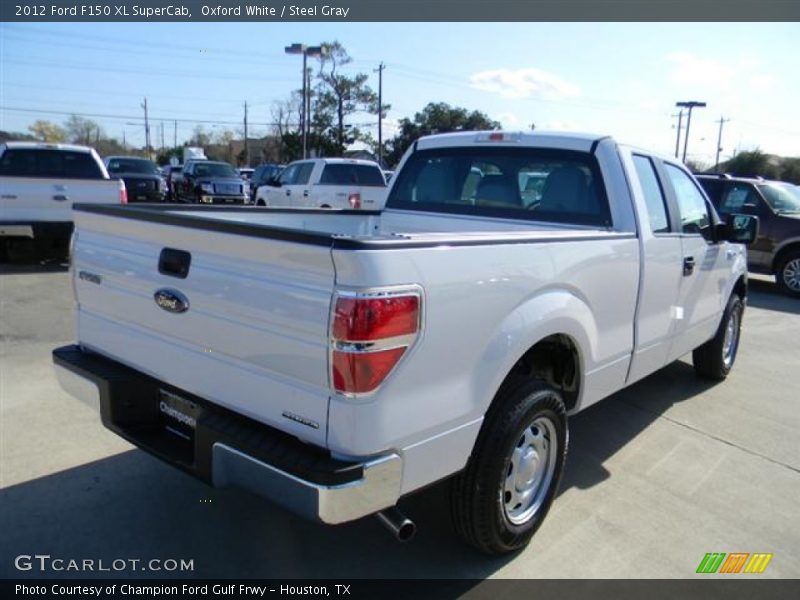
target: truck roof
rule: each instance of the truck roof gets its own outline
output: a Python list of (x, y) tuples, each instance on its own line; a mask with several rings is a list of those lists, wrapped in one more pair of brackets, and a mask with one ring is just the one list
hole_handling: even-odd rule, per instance
[(486, 130), (484, 131), (473, 131), (446, 133), (421, 137), (417, 143), (417, 148), (420, 149), (466, 145), (471, 142), (480, 145), (492, 146), (500, 144), (510, 144), (533, 147), (549, 147), (582, 151), (589, 151), (594, 144), (610, 137), (605, 135), (587, 133), (552, 131), (520, 131)]
[(77, 152), (89, 153), (93, 152), (93, 148), (87, 146), (71, 144), (51, 143), (28, 141), (8, 141), (3, 144), (10, 149), (46, 149)]

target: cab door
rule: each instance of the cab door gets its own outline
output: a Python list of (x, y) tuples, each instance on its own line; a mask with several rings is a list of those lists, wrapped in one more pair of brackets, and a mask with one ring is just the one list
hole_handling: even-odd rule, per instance
[(727, 242), (713, 242), (713, 227), (718, 220), (705, 195), (688, 171), (680, 164), (663, 161), (662, 167), (671, 201), (679, 218), (678, 228), (680, 233), (682, 257), (680, 282), (676, 306), (675, 333), (668, 359), (674, 360), (701, 345), (713, 336), (718, 327), (727, 299), (722, 297), (724, 292), (733, 261), (738, 254), (730, 248)]

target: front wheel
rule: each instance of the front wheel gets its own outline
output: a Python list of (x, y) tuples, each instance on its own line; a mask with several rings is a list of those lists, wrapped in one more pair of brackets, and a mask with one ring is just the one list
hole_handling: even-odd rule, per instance
[(693, 351), (693, 362), (696, 374), (704, 378), (720, 381), (726, 378), (732, 369), (737, 355), (741, 333), (741, 325), (744, 309), (744, 303), (740, 295), (734, 294), (730, 298), (717, 332), (713, 338)]
[(567, 442), (567, 418), (563, 401), (558, 391), (541, 380), (525, 380), (503, 386), (487, 416), (466, 469), (455, 477), (451, 485), (451, 511), (456, 530), (466, 542), (489, 554), (506, 554), (525, 547), (544, 519), (556, 494), (565, 462)]
[(793, 251), (781, 259), (776, 272), (776, 282), (780, 290), (785, 293), (796, 297), (800, 297), (800, 251)]

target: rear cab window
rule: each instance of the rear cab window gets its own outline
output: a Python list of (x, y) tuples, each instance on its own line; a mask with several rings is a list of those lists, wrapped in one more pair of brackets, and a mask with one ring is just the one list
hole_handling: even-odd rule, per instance
[(51, 149), (10, 148), (5, 151), (0, 162), (0, 175), (7, 176), (66, 179), (105, 179), (104, 173), (94, 158), (90, 153)]
[(355, 164), (326, 164), (321, 175), (319, 184), (324, 185), (354, 185), (372, 187), (385, 187), (386, 185), (383, 174), (378, 166)]
[(388, 208), (454, 213), (470, 215), (608, 227), (612, 225), (607, 197), (596, 159), (590, 153), (555, 149), (475, 146), (467, 148), (461, 147), (426, 149), (413, 154), (399, 173), (386, 204)]

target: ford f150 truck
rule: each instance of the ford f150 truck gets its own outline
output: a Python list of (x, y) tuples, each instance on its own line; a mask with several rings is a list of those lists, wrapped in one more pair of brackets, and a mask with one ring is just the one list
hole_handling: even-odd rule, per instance
[(289, 164), (280, 174), (278, 178), (257, 188), (255, 203), (257, 206), (299, 208), (361, 209), (376, 210), (382, 209), (386, 198), (386, 184), (383, 173), (378, 164), (372, 161), (341, 158), (321, 158), (299, 161)]
[(4, 251), (7, 243), (19, 240), (34, 240), (40, 248), (48, 251), (54, 248), (66, 256), (66, 249), (72, 230), (72, 206), (73, 202), (107, 204), (119, 204), (128, 201), (122, 180), (111, 180), (102, 162), (93, 149), (83, 146), (29, 142), (6, 142), (0, 146), (0, 242), (3, 246), (0, 251)]
[(215, 207), (76, 207), (73, 274), (77, 311), (77, 344), (54, 350), (56, 370), (64, 389), (98, 409), (104, 425), (130, 442), (215, 486), (240, 486), (306, 516), (334, 525), (376, 513), (404, 539), (414, 527), (394, 506), (404, 495), (449, 477), (455, 528), (469, 543), (489, 553), (506, 553), (524, 546), (541, 523), (555, 495), (565, 461), (569, 416), (690, 352), (699, 375), (723, 380), (735, 363), (747, 290), (745, 246), (755, 236), (756, 217), (736, 216), (723, 225), (690, 173), (680, 163), (594, 135), (484, 132), (423, 137), (407, 152), (393, 181), (385, 211), (268, 211)]

